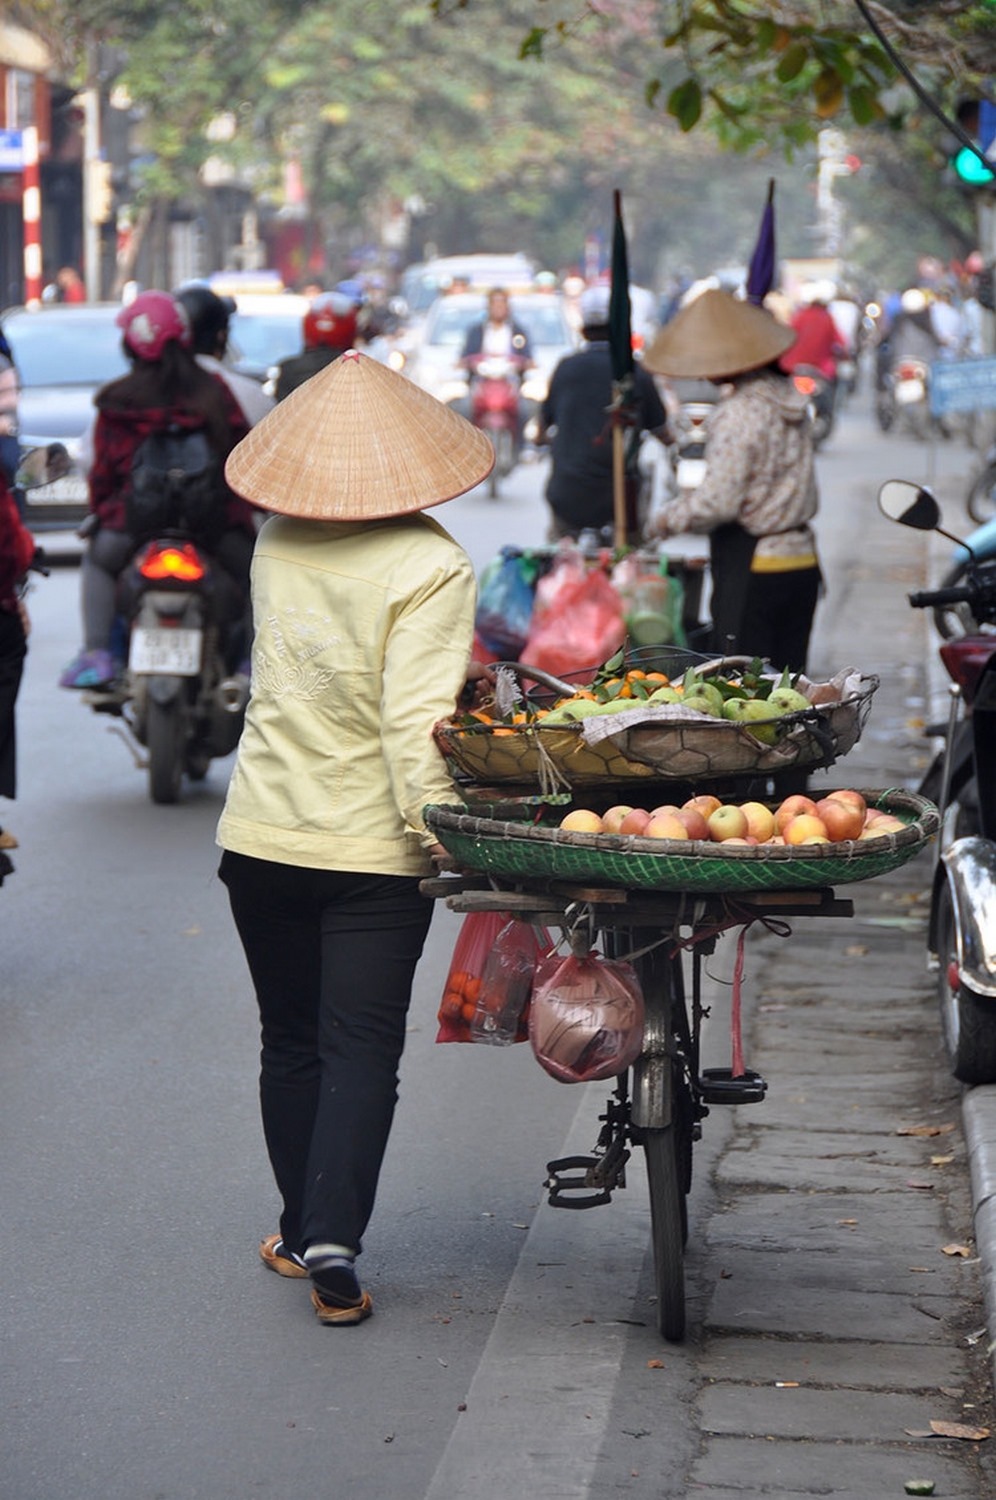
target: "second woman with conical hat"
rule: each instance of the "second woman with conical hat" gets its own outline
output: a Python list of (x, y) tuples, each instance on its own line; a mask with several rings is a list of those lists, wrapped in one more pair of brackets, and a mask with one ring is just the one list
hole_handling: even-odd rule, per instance
[(662, 509), (655, 521), (656, 535), (669, 536), (688, 532), (709, 535), (715, 648), (769, 658), (774, 666), (804, 670), (821, 579), (812, 525), (819, 504), (807, 401), (777, 363), (794, 342), (795, 334), (764, 310), (721, 290), (708, 290), (680, 311), (657, 335), (644, 357), (645, 368), (663, 377), (710, 379), (723, 388), (708, 427), (705, 476), (699, 488), (684, 492)]
[(248, 963), (262, 1023), (260, 1094), (265, 1137), (282, 1207), (279, 1224), (259, 1245), (263, 1263), (283, 1277), (310, 1279), (312, 1305), (323, 1324), (359, 1323), (372, 1309), (355, 1271), (391, 1126), (414, 972), (433, 908), (418, 890), (439, 849), (423, 818), (425, 804), (459, 801), (433, 737), (433, 725), (452, 713), (466, 681), (474, 629), (475, 579), (467, 554), (426, 511), (483, 481), (494, 462), (488, 437), (411, 382), (352, 350), (280, 402), (232, 452), (225, 472), (234, 490), (273, 514), (257, 536), (252, 581), (255, 629), (251, 702), (217, 836), (224, 851), (220, 870)]

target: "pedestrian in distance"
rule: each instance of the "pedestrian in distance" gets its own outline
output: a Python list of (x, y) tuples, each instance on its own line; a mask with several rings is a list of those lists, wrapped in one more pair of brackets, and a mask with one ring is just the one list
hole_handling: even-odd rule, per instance
[(133, 486), (133, 461), (145, 438), (171, 429), (203, 431), (218, 460), (220, 537), (212, 550), (220, 565), (247, 590), (255, 524), (252, 508), (225, 488), (220, 469), (229, 452), (248, 430), (244, 414), (224, 381), (195, 362), (187, 314), (171, 296), (161, 291), (142, 292), (118, 314), (117, 323), (123, 332), (123, 349), (132, 367), (127, 374), (97, 391), (92, 463), (89, 474), (89, 515), (84, 527), (88, 543), (81, 565), (81, 597), (84, 645), (60, 676), (60, 687), (81, 689), (106, 687), (119, 676), (122, 665), (112, 652), (117, 579), (137, 547), (137, 538), (126, 527), (126, 505)]
[(353, 349), (278, 405), (235, 449), (226, 468), (231, 485), (251, 503), (276, 513), (260, 529), (253, 565), (254, 638), (251, 698), (218, 834), (220, 869), (255, 990), (262, 1032), (260, 1099), (264, 1136), (282, 1206), (278, 1230), (259, 1245), (263, 1264), (285, 1277), (310, 1278), (312, 1305), (323, 1324), (355, 1324), (369, 1316), (372, 1304), (356, 1273), (394, 1114), (413, 978), (430, 922), (431, 905), (418, 886), (444, 852), (423, 821), (426, 804), (452, 802), (457, 795), (433, 739), (433, 725), (451, 713), (466, 684), (473, 638), (476, 588), (472, 566), (463, 550), (425, 510), (479, 485), (495, 461), (488, 437), (413, 383)]
[(663, 538), (688, 532), (709, 535), (715, 650), (761, 656), (777, 667), (804, 671), (821, 578), (812, 523), (819, 506), (813, 444), (805, 397), (797, 391), (779, 363), (797, 336), (763, 309), (714, 288), (694, 300), (660, 331), (645, 356), (646, 368), (666, 377), (708, 379), (727, 388), (710, 416), (706, 444), (703, 483), (662, 508), (653, 521), (655, 533)]
[[(612, 361), (609, 340), (609, 286), (597, 285), (584, 289), (579, 300), (584, 348), (561, 359), (554, 371), (539, 416), (537, 445), (550, 445), (552, 462), (545, 495), (550, 511), (549, 539), (578, 538), (583, 530), (612, 527), (614, 519), (613, 442), (610, 412), (613, 396)], [(671, 443), (665, 410), (651, 376), (638, 364), (634, 373), (632, 438), (648, 431), (663, 444)], [(628, 444), (626, 483), (632, 488), (640, 483), (636, 466), (637, 442)]]
[[(21, 521), (12, 491), (0, 468), (0, 797), (12, 799), (16, 796), (16, 755), (15, 710), (27, 649), (28, 619), (20, 588), (35, 555), (35, 541)], [(8, 829), (0, 826), (0, 882), (4, 876), (2, 853), (17, 846), (17, 839)]]

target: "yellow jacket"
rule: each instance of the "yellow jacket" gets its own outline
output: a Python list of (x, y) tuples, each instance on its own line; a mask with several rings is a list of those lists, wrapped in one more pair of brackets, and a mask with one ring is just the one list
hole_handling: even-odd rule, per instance
[(432, 736), (433, 724), (452, 713), (465, 680), (472, 647), (476, 593), (473, 569), (464, 551), (435, 520), (418, 513), (382, 521), (331, 524), (272, 516), (257, 536), (252, 573), (255, 636), (252, 663), (252, 695), (216, 840), (223, 848), (260, 859), (315, 868), (419, 876), (431, 871), (426, 849), (434, 840), (425, 828), (421, 812), (427, 803), (459, 800)]

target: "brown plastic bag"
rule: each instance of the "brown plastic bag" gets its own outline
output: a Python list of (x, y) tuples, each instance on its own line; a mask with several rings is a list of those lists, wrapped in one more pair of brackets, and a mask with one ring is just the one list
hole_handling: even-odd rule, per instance
[(584, 1082), (615, 1077), (634, 1062), (642, 1048), (645, 1012), (643, 996), (636, 972), (629, 964), (591, 952), (580, 958), (569, 954), (534, 990), (529, 1013), (529, 1038), (538, 1061), (551, 1076), (566, 1083)]

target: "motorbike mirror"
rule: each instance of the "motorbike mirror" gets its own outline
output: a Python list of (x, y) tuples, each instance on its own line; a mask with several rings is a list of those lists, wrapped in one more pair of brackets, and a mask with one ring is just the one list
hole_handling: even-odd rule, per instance
[(57, 442), (45, 446), (28, 450), (23, 453), (15, 478), (15, 484), (19, 489), (30, 490), (44, 486), (68, 475), (72, 469), (72, 460), (64, 444)]
[(930, 490), (909, 481), (889, 480), (882, 485), (878, 494), (879, 510), (889, 519), (911, 528), (928, 531), (938, 529), (940, 520), (940, 509), (936, 499)]

